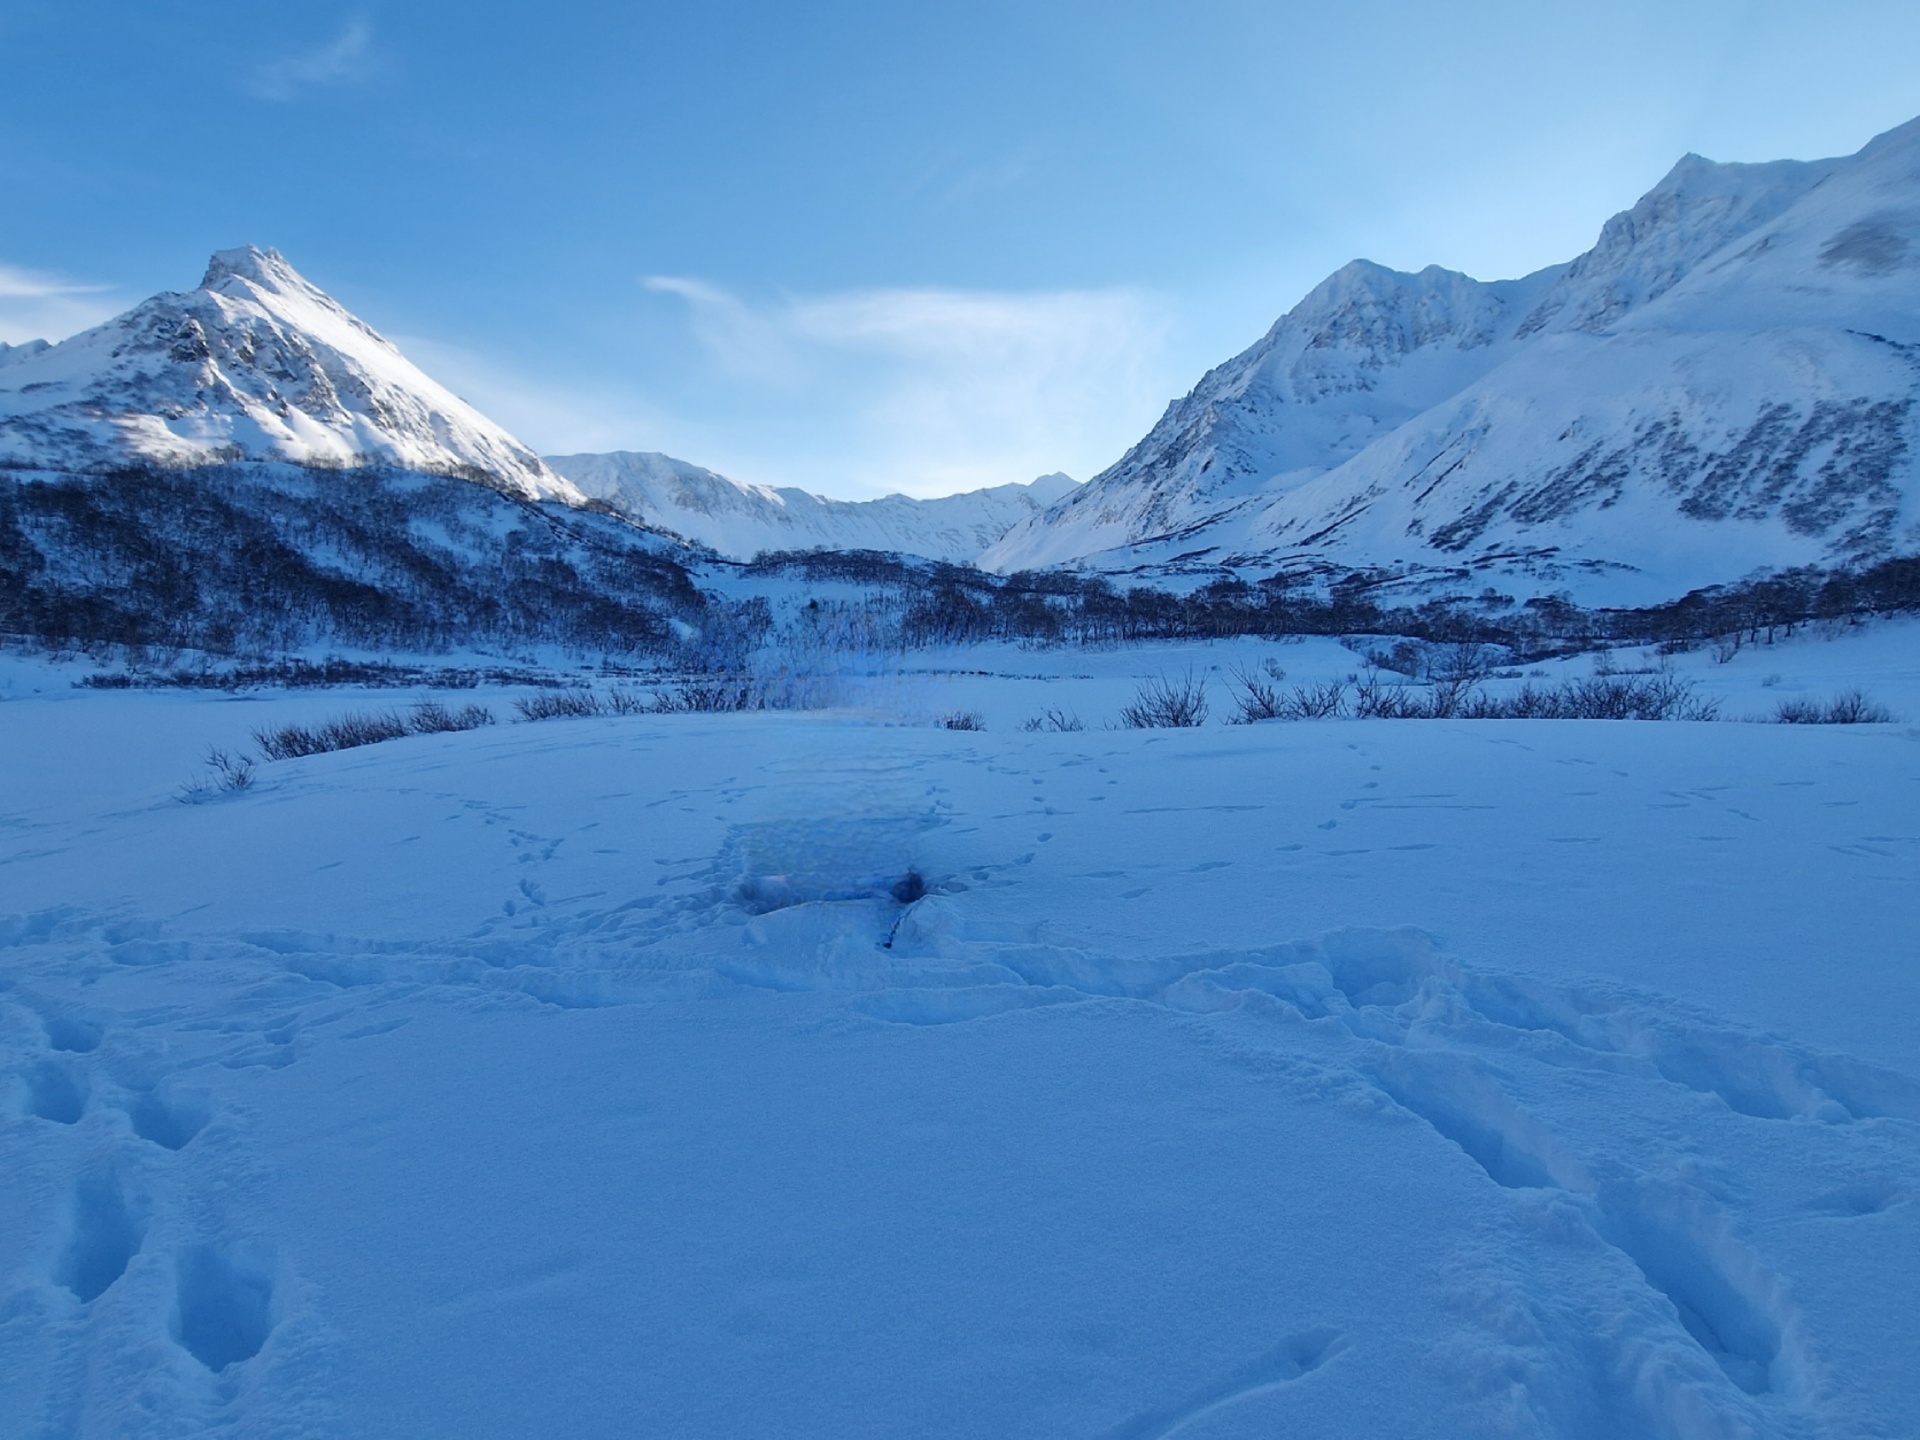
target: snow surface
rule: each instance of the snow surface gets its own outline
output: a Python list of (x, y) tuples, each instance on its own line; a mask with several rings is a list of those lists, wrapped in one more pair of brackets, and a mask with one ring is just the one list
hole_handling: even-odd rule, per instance
[(1076, 483), (1062, 473), (924, 501), (900, 494), (863, 502), (834, 501), (797, 488), (775, 488), (738, 481), (660, 453), (622, 452), (545, 457), (548, 465), (591, 497), (607, 501), (632, 519), (676, 533), (732, 559), (750, 560), (762, 552), (816, 549), (890, 551), (957, 563), (970, 563), (1015, 525), (1071, 493)]
[(1435, 266), (1412, 276), (1358, 261), (1323, 282), (1249, 351), (1211, 372), (1123, 459), (1047, 512), (1017, 527), (982, 557), (986, 568), (1272, 567), (1277, 564), (1404, 567), (1520, 593), (1569, 592), (1586, 603), (1650, 603), (1771, 567), (1873, 561), (1920, 544), (1913, 445), (1920, 367), (1920, 124), (1911, 121), (1843, 160), (1734, 166), (1689, 156), (1577, 260), (1519, 280), (1485, 284)]
[(323, 468), (382, 464), (484, 481), (529, 498), (585, 503), (577, 489), (548, 470), (532, 451), (413, 366), (392, 344), (299, 275), (277, 251), (249, 247), (216, 253), (196, 291), (155, 296), (125, 314), (53, 346), (40, 341), (0, 350), (0, 465), (84, 471), (141, 463), (188, 467), (242, 460), (281, 460)]
[[(1920, 671), (1911, 623), (1676, 661), (1738, 714), (1863, 682), (1905, 719), (1873, 727), (1555, 722), (1321, 722), (1142, 733), (1099, 728), (1141, 675), (1224, 672), (1271, 658), (1301, 681), (1354, 671), (1359, 657), (1329, 641), (1077, 651), (984, 647), (879, 666), (830, 713), (615, 718), (507, 725), (265, 765), (254, 791), (190, 806), (172, 798), (208, 744), (245, 747), (251, 727), (396, 703), (394, 692), (209, 694), (73, 690), (79, 666), (0, 660), (0, 1075), (0, 1436), (1102, 1436), (1888, 1437), (1920, 1433), (1910, 1300), (1920, 1265), (1920, 975), (1911, 951), (1920, 880)], [(901, 723), (955, 704), (988, 715), (985, 733)], [(1056, 704), (1093, 727), (1064, 735), (1011, 728)], [(909, 905), (887, 893), (912, 868), (931, 890)], [(508, 714), (506, 691), (449, 694)]]

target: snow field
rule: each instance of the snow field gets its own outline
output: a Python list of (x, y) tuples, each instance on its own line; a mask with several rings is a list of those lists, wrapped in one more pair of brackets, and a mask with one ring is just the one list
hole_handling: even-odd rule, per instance
[[(171, 799), (207, 744), (243, 745), (249, 727), (405, 703), (392, 692), (225, 696), (63, 690), (50, 671), (9, 667), (0, 723), (11, 756), (0, 806), (0, 1116), (0, 1435), (1254, 1436), (1883, 1436), (1920, 1432), (1907, 1299), (1920, 1261), (1920, 974), (1911, 963), (1920, 751), (1913, 728), (1575, 722), (1301, 722), (1169, 732), (1020, 733), (1013, 724), (1064, 697), (1096, 728), (1142, 675), (1274, 656), (1301, 677), (1356, 663), (1332, 642), (1244, 644), (1131, 651), (970, 653), (933, 678), (896, 670), (838, 713), (604, 717), (427, 736), (263, 766), (254, 791), (192, 806)], [(1729, 695), (1863, 683), (1912, 717), (1898, 626), (1678, 664)], [(987, 733), (875, 722), (953, 704), (987, 713)], [(910, 905), (890, 892), (912, 870), (930, 890)]]

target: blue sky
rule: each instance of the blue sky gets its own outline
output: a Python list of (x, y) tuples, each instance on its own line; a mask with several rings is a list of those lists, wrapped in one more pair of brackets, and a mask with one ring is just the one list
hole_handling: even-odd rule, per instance
[(1180, 3), (494, 3), (243, 4), (230, 0), (0, 0), (0, 340), (68, 334), (158, 290), (191, 287), (214, 248), (268, 244), (537, 449), (661, 449), (746, 479), (858, 498), (895, 489), (926, 495), (1063, 469), (1083, 478), (1113, 460), (1207, 368), (1247, 345), (1321, 277), (1356, 255), (1407, 269), (1435, 262), (1493, 279), (1572, 257), (1687, 150), (1738, 161), (1842, 154), (1920, 111), (1920, 6), (1903, 3), (1320, 4)]

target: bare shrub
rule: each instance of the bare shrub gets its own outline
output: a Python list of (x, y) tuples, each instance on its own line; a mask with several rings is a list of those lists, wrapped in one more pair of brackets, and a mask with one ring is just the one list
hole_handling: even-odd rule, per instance
[(1352, 716), (1359, 719), (1397, 719), (1430, 718), (1427, 694), (1419, 688), (1409, 685), (1384, 685), (1376, 677), (1370, 676), (1355, 684), (1352, 705)]
[(407, 721), (410, 731), (417, 734), (451, 733), (483, 727), (494, 723), (494, 716), (485, 705), (471, 704), (455, 709), (433, 700), (418, 702)]
[(669, 690), (656, 692), (650, 709), (657, 713), (726, 713), (768, 708), (758, 693), (752, 677), (739, 674), (717, 674), (695, 677), (681, 681)]
[(977, 712), (967, 711), (951, 711), (940, 716), (936, 722), (941, 728), (960, 731), (983, 731), (987, 729), (984, 717)]
[(471, 704), (455, 709), (429, 699), (416, 705), (410, 714), (353, 712), (313, 726), (290, 724), (253, 730), (253, 739), (268, 760), (279, 761), (363, 746), (416, 734), (448, 733), (472, 729), (495, 723), (491, 711), (483, 705)]
[(607, 692), (604, 702), (607, 713), (618, 716), (627, 716), (651, 713), (657, 708), (653, 702), (627, 690), (614, 689)]
[(1303, 685), (1295, 687), (1285, 701), (1283, 718), (1299, 720), (1339, 718), (1345, 709), (1346, 687), (1343, 682), (1329, 681), (1317, 686)]
[(409, 720), (394, 712), (367, 713), (353, 712), (312, 727), (293, 724), (252, 731), (254, 740), (268, 760), (285, 760), (361, 746), (403, 737), (412, 732)]
[(354, 748), (400, 738), (410, 733), (410, 726), (404, 717), (394, 712), (351, 712), (323, 723), (318, 732), (329, 750)]
[(1134, 700), (1120, 710), (1120, 720), (1126, 728), (1191, 728), (1203, 725), (1209, 712), (1204, 683), (1189, 672), (1177, 680), (1163, 675), (1144, 682), (1138, 687)]
[(182, 803), (200, 803), (224, 795), (244, 792), (254, 785), (255, 773), (253, 761), (243, 754), (235, 754), (219, 748), (210, 748), (205, 759), (210, 773), (189, 782), (174, 797)]
[(604, 707), (599, 697), (591, 689), (555, 690), (515, 699), (515, 707), (525, 721), (537, 721), (559, 718), (581, 718), (598, 716), (604, 713)]
[(1524, 685), (1520, 690), (1501, 696), (1472, 695), (1461, 707), (1460, 716), (1471, 719), (1571, 719), (1711, 721), (1719, 717), (1719, 701), (1697, 695), (1693, 683), (1670, 675), (1615, 674), (1571, 680), (1552, 686)]
[(1888, 723), (1894, 718), (1887, 706), (1870, 699), (1857, 688), (1842, 694), (1829, 703), (1825, 718), (1827, 724), (1861, 724)]
[(1232, 696), (1239, 713), (1230, 723), (1247, 724), (1265, 720), (1286, 718), (1286, 703), (1281, 694), (1276, 676), (1270, 671), (1258, 673), (1236, 667), (1230, 674), (1235, 690)]
[(1774, 719), (1779, 723), (1796, 724), (1869, 724), (1890, 722), (1894, 717), (1888, 707), (1867, 697), (1861, 690), (1855, 689), (1842, 693), (1824, 704), (1813, 698), (1796, 698), (1779, 701)]
[(1029, 732), (1053, 732), (1066, 733), (1084, 731), (1085, 725), (1076, 714), (1060, 707), (1050, 707), (1040, 715), (1021, 722), (1020, 729)]
[(1470, 670), (1439, 678), (1427, 685), (1382, 683), (1376, 675), (1354, 682), (1351, 689), (1339, 682), (1297, 687), (1284, 696), (1254, 677), (1236, 674), (1242, 723), (1265, 719), (1299, 720), (1350, 717), (1361, 719), (1594, 719), (1707, 721), (1719, 718), (1719, 701), (1698, 695), (1692, 683), (1666, 674), (1603, 674), (1553, 685), (1528, 684), (1503, 695), (1486, 695)]
[(275, 761), (291, 759), (325, 752), (329, 748), (316, 731), (297, 725), (289, 724), (269, 729), (256, 727), (252, 732), (252, 737), (267, 759)]

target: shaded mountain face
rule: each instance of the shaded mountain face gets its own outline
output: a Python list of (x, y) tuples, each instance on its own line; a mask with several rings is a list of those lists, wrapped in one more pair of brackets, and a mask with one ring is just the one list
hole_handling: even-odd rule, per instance
[(1515, 281), (1484, 283), (1435, 267), (1411, 276), (1359, 261), (1330, 277), (1245, 353), (1212, 371), (1115, 465), (990, 548), (981, 563), (1002, 572), (1060, 564), (1107, 570), (1381, 566), (1524, 592), (1566, 589), (1600, 603), (1652, 601), (1777, 565), (1862, 563), (1918, 548), (1914, 431), (1920, 387), (1920, 120), (1841, 160), (1731, 166), (1689, 156), (1577, 260)]
[(585, 498), (546, 467), (532, 451), (417, 369), (393, 345), (299, 275), (276, 251), (250, 247), (214, 254), (199, 289), (155, 296), (123, 315), (58, 344), (0, 347), (0, 465), (86, 473), (132, 465), (193, 467), (242, 461), (282, 461), (324, 469), (377, 465), (479, 481), (525, 498), (580, 502)]
[(764, 552), (817, 549), (890, 551), (956, 563), (969, 563), (1017, 524), (1078, 488), (1063, 474), (924, 501), (899, 494), (861, 503), (828, 499), (803, 490), (747, 484), (659, 453), (616, 452), (547, 457), (546, 464), (588, 494), (634, 519), (681, 535), (732, 559), (748, 560)]

